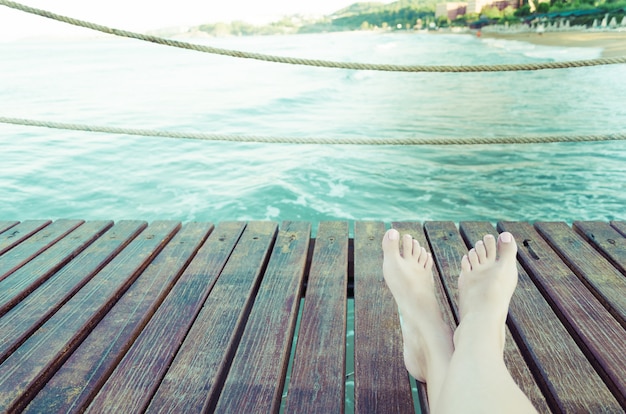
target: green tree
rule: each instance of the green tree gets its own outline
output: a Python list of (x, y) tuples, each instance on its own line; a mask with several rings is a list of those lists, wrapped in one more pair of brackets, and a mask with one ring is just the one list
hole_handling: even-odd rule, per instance
[(541, 2), (537, 7), (537, 12), (540, 13), (548, 13), (550, 9), (550, 4), (546, 2)]
[(437, 18), (436, 23), (438, 27), (447, 27), (450, 25), (450, 21), (447, 16), (441, 16)]
[(525, 5), (515, 11), (514, 14), (517, 17), (523, 17), (528, 16), (531, 14), (530, 7), (529, 5)]
[(466, 15), (459, 15), (461, 16), (457, 16), (452, 22), (452, 26), (466, 26), (467, 24), (467, 19)]
[(489, 6), (485, 6), (481, 11), (481, 16), (483, 16), (489, 19), (499, 19), (503, 17), (503, 13), (496, 7)]

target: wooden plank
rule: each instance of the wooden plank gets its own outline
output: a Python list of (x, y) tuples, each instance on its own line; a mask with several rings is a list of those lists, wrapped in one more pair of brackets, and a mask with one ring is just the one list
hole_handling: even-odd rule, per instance
[(97, 323), (179, 228), (180, 224), (171, 222), (154, 222), (120, 254), (95, 276), (40, 328), (0, 365), (0, 411), (12, 411), (22, 409), (42, 387), (48, 379), (87, 335), (91, 327)]
[[(215, 412), (232, 413), (266, 413), (279, 411), (301, 295), (311, 233), (311, 224), (302, 222), (284, 222), (281, 227), (247, 324), (230, 369)], [(164, 407), (160, 400), (157, 406)]]
[(382, 269), (383, 258), (381, 246), (381, 241), (385, 231), (385, 224), (378, 222), (355, 222), (354, 252), (355, 364), (355, 412), (408, 413), (415, 413), (411, 391), (411, 384), (403, 361), (403, 344), (396, 304), (383, 278)]
[[(446, 291), (451, 299), (452, 308), (457, 320), (459, 316), (458, 309), (458, 276), (461, 270), (461, 257), (468, 252), (468, 248), (474, 244), (476, 240), (471, 241), (466, 245), (458, 231), (455, 224), (451, 222), (426, 222), (424, 226), (435, 258), (435, 262), (442, 277)], [(535, 380), (510, 332), (507, 327), (506, 334), (504, 357), (504, 361), (516, 383), (529, 398), (537, 409), (541, 412), (545, 412), (549, 409), (545, 398)]]
[(302, 316), (286, 403), (285, 412), (324, 413), (343, 413), (345, 400), (346, 317), (347, 300), (348, 234), (348, 224), (344, 222), (322, 222), (319, 226), (311, 266)]
[[(31, 237), (20, 243), (4, 254), (2, 256), (2, 261), (0, 261), (0, 281), (4, 279), (42, 252), (79, 226), (84, 222), (77, 220), (59, 220), (42, 229)], [(19, 238), (26, 233), (18, 233)]]
[(217, 400), (249, 314), (261, 278), (276, 236), (277, 224), (272, 222), (250, 222), (247, 227), (222, 273), (213, 288), (167, 373), (157, 391), (147, 411), (190, 412), (213, 412)]
[(49, 220), (27, 220), (15, 226), (11, 226), (9, 231), (4, 230), (0, 236), (0, 255), (4, 254), (4, 253), (20, 243), (52, 222)]
[(611, 221), (610, 223), (612, 227), (614, 227), (619, 233), (625, 237), (626, 237), (626, 221)]
[[(19, 346), (56, 311), (116, 254), (122, 249), (121, 241), (116, 238), (120, 230), (120, 225), (110, 230), (88, 247), (73, 260), (48, 279), (45, 283), (10, 310), (0, 318), (0, 363)], [(125, 245), (145, 227), (145, 223), (133, 222), (129, 224), (132, 236), (127, 236), (123, 243)], [(29, 267), (30, 263), (12, 275), (7, 281), (20, 274)], [(98, 254), (101, 250), (103, 258), (94, 260), (94, 255)], [(28, 278), (29, 274), (27, 273), (21, 277)], [(126, 229), (122, 224), (121, 229)], [(108, 245), (112, 245), (110, 251)]]
[(595, 250), (590, 246), (565, 223), (540, 222), (534, 225), (537, 230), (561, 258), (579, 277), (616, 319), (626, 330), (626, 278)]
[(145, 222), (131, 221), (124, 221), (117, 224), (96, 241), (25, 299), (0, 318), (0, 361), (4, 360), (10, 354), (82, 287), (146, 226)]
[(458, 298), (458, 286), (457, 282), (461, 267), (460, 265), (462, 256), (467, 253), (468, 250), (460, 236), (454, 223), (450, 222), (443, 222), (429, 221), (424, 224), (424, 229), (434, 258), (435, 266), (438, 272), (449, 304), (454, 317), (455, 325), (458, 324), (458, 310), (457, 306)]
[(25, 413), (81, 412), (90, 401), (156, 310), (189, 263), (214, 226), (209, 223), (189, 223), (184, 226), (151, 263), (87, 337), (26, 408)]
[[(135, 411), (145, 408), (157, 387), (203, 305), (209, 293), (231, 254), (245, 227), (245, 222), (223, 222), (216, 227), (133, 344), (120, 364), (88, 409), (99, 411), (102, 404), (97, 401), (98, 396), (112, 405), (124, 405), (124, 400), (118, 401), (117, 390), (128, 397), (128, 404), (120, 411)], [(149, 368), (133, 372), (132, 361), (139, 361)], [(135, 373), (139, 378), (132, 378)], [(106, 391), (112, 387), (113, 391)]]
[[(622, 407), (626, 409), (626, 364), (624, 364), (624, 349), (626, 349), (626, 335), (624, 330), (580, 280), (562, 261), (529, 223), (510, 223), (499, 223), (500, 229), (511, 232), (519, 242), (518, 258), (557, 314), (610, 389)], [(594, 389), (585, 389), (580, 392), (596, 393)]]
[(95, 240), (112, 225), (112, 221), (94, 221), (83, 224), (68, 236), (60, 240), (7, 277), (0, 281), (0, 317), (12, 307), (34, 290)]
[[(0, 234), (1, 234), (6, 231), (20, 223), (17, 221), (0, 221)], [(0, 251), (0, 255), (2, 253), (1, 249)]]
[[(449, 300), (437, 266), (433, 266), (433, 272), (435, 284), (435, 293), (445, 322), (450, 326), (453, 331), (456, 327), (455, 316), (450, 306)], [(402, 234), (409, 234), (421, 244), (428, 252), (432, 253), (431, 249), (423, 228), (420, 223), (410, 222), (393, 222), (392, 227), (398, 230)], [(426, 414), (430, 412), (428, 400), (426, 384), (417, 381), (418, 392), (420, 399), (420, 408), (422, 413)]]
[[(565, 328), (524, 269), (518, 264), (519, 281), (514, 296), (511, 301), (507, 323), (534, 374), (553, 412), (602, 412), (604, 408), (619, 412), (619, 406), (589, 362)], [(497, 236), (497, 232), (491, 224), (483, 222), (462, 222), (460, 226), (462, 234), (466, 241), (479, 240), (485, 233)], [(598, 390), (593, 393), (579, 392), (584, 388)]]
[(573, 226), (575, 231), (579, 234), (617, 268), (623, 275), (626, 275), (626, 238), (614, 227), (605, 222), (575, 221)]

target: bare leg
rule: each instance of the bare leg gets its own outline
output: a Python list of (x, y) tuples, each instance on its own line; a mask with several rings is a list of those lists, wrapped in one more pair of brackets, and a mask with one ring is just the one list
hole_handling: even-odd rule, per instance
[(531, 403), (513, 380), (504, 363), (503, 356), (505, 337), (505, 324), (510, 300), (516, 286), (518, 277), (516, 263), (517, 247), (515, 241), (510, 233), (501, 233), (497, 242), (493, 236), (487, 234), (462, 260), (462, 271), (459, 277), (459, 301), (460, 323), (454, 334), (454, 351), (439, 399), (431, 404), (437, 412), (452, 413), (523, 413), (536, 412)]
[(404, 359), (407, 370), (416, 380), (427, 383), (428, 398), (431, 403), (438, 400), (441, 389), (453, 350), (451, 329), (444, 321), (435, 294), (432, 267), (433, 263), (432, 256), (409, 235), (402, 236), (402, 254), (400, 250), (400, 238), (397, 230), (391, 229), (385, 235), (382, 242), (384, 257), (383, 272), (385, 280), (395, 299), (401, 316), (401, 323), (404, 345)]

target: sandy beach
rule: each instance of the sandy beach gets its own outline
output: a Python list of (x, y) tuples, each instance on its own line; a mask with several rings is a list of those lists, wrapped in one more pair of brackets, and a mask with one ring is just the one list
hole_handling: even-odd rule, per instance
[(481, 32), (482, 38), (493, 38), (523, 41), (539, 45), (552, 46), (593, 47), (598, 47), (603, 48), (602, 57), (621, 57), (626, 56), (626, 31), (565, 31), (561, 32), (547, 32), (540, 34), (535, 32), (515, 33), (487, 32)]

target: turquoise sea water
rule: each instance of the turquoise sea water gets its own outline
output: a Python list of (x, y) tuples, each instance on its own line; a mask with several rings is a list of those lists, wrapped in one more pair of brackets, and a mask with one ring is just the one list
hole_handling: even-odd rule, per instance
[[(61, 131), (0, 124), (0, 219), (58, 218), (111, 219), (164, 219), (212, 221), (260, 219), (333, 220), (527, 220), (626, 219), (626, 142), (518, 145), (393, 147), (237, 144)], [(115, 38), (89, 40), (0, 42), (0, 115), (5, 116), (113, 126), (232, 134), (313, 137), (436, 137), (601, 134), (626, 130), (626, 65), (528, 72), (445, 74), (363, 72), (284, 65), (221, 57)], [(468, 35), (344, 33), (312, 35), (228, 38), (195, 40), (215, 46), (291, 56), (350, 61), (408, 64), (490, 64), (599, 58), (600, 49), (541, 47), (524, 43), (481, 39)]]

